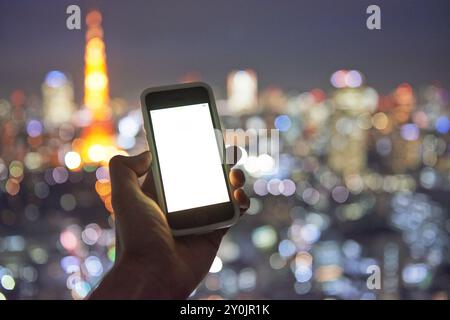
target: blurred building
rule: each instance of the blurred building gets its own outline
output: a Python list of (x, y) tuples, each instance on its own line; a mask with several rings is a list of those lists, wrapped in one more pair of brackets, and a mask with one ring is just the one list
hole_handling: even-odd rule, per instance
[(64, 73), (57, 71), (51, 71), (46, 75), (45, 80), (42, 86), (43, 107), (44, 123), (46, 128), (51, 130), (57, 128), (64, 123), (68, 123), (71, 121), (75, 108), (73, 86), (71, 82)]
[(366, 87), (360, 87), (362, 84), (362, 76), (356, 71), (345, 72), (340, 70), (341, 74), (337, 76), (336, 83), (340, 88), (334, 93), (332, 101), (333, 107), (333, 111), (331, 119), (331, 135), (329, 141), (328, 164), (335, 172), (339, 172), (345, 176), (352, 174), (360, 174), (365, 170), (367, 163), (368, 131), (371, 127), (371, 115), (377, 106), (378, 100), (376, 92), (372, 88)]
[(246, 113), (255, 112), (258, 102), (257, 97), (258, 91), (257, 80), (257, 76), (255, 72), (250, 69), (245, 70), (233, 71), (229, 73), (227, 80), (228, 106), (230, 111), (237, 114), (242, 113)]
[(396, 173), (404, 173), (409, 170), (416, 170), (420, 164), (420, 154), (421, 136), (420, 129), (416, 124), (412, 122), (412, 117), (416, 102), (416, 98), (410, 85), (406, 84), (402, 84), (393, 92), (393, 106), (389, 113), (389, 121), (392, 122), (392, 151), (391, 155), (392, 159), (390, 162), (392, 171)]

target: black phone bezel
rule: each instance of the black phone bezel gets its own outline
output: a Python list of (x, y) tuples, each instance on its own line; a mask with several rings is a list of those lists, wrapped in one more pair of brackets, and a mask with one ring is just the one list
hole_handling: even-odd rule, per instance
[[(211, 100), (212, 98), (206, 88), (201, 86), (182, 88), (147, 93), (144, 98), (148, 118), (149, 128), (151, 131), (151, 137), (155, 152), (152, 160), (157, 162), (158, 172), (157, 178), (159, 179), (165, 208), (167, 208), (164, 186), (161, 175), (157, 147), (155, 141), (151, 115), (149, 111), (154, 110), (170, 108), (203, 103), (208, 103), (213, 127), (220, 130), (220, 123), (214, 119), (213, 115), (217, 113)], [(234, 207), (232, 202), (233, 196), (227, 177), (228, 171), (227, 165), (222, 160), (222, 169), (227, 188), (230, 201), (222, 203), (172, 212), (166, 212), (167, 219), (169, 224), (172, 229), (178, 230), (194, 228), (210, 225), (233, 219), (234, 215)]]

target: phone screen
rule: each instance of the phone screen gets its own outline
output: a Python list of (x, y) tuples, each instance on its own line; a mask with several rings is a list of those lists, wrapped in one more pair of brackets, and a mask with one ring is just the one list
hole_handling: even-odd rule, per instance
[(169, 213), (205, 206), (226, 202), (230, 201), (219, 150), (208, 102), (189, 105), (151, 110), (150, 114), (158, 159), (167, 209)]

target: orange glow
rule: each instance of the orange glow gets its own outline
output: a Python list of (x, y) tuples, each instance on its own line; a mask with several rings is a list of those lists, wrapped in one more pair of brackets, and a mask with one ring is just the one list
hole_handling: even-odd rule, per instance
[(109, 181), (97, 181), (95, 185), (95, 188), (100, 197), (104, 198), (111, 194), (111, 185)]
[(92, 123), (83, 129), (80, 140), (73, 143), (73, 147), (81, 156), (83, 163), (92, 164), (99, 164), (106, 165), (111, 157), (120, 152), (117, 148), (115, 142), (115, 136), (111, 119), (112, 110), (111, 112), (109, 93), (109, 81), (107, 71), (105, 48), (105, 44), (103, 40), (103, 30), (101, 26), (102, 17), (99, 11), (91, 11), (86, 17), (86, 23), (88, 27), (86, 34), (87, 44), (86, 42), (85, 59), (84, 104), (90, 112), (92, 116)]
[(83, 141), (82, 139), (78, 138), (77, 138), (72, 141), (72, 149), (75, 150), (80, 150), (82, 149)]
[(20, 190), (20, 186), (19, 181), (18, 183), (16, 179), (8, 179), (8, 180), (5, 186), (6, 190), (10, 195), (15, 196)]
[(107, 122), (102, 123), (98, 122), (91, 125), (91, 126), (84, 129), (82, 136), (83, 140), (81, 142), (77, 142), (77, 147), (76, 151), (79, 152), (82, 158), (85, 163), (98, 163), (107, 164), (109, 160), (114, 154), (113, 154), (116, 150), (113, 131), (112, 130), (112, 125)]
[(314, 98), (314, 100), (318, 103), (323, 102), (321, 101), (325, 100), (326, 96), (325, 92), (322, 90), (317, 88), (310, 91), (310, 92)]
[(106, 197), (104, 201), (104, 204), (107, 210), (112, 214), (112, 215), (114, 219), (114, 215), (111, 199), (111, 195), (110, 195)]
[(104, 66), (105, 60), (105, 46), (103, 41), (101, 37), (94, 37), (87, 41), (86, 48), (85, 59), (89, 59), (90, 65), (91, 68), (94, 65), (98, 66), (103, 65), (102, 68)]
[(343, 271), (341, 267), (337, 265), (327, 265), (325, 266), (321, 266), (317, 268), (315, 273), (315, 277), (318, 282), (323, 282), (332, 281), (337, 279), (341, 276)]
[[(94, 43), (89, 49), (89, 42), (88, 44), (86, 54), (85, 81), (85, 87), (84, 104), (91, 112), (94, 120), (104, 121), (110, 118), (111, 113), (109, 105), (109, 82), (106, 70), (106, 66), (104, 54), (104, 47), (103, 43), (99, 45)], [(90, 42), (94, 41), (100, 38), (93, 38)]]
[(400, 84), (394, 93), (394, 98), (396, 99), (397, 103), (401, 105), (406, 104), (410, 104), (414, 103), (414, 96), (412, 88), (409, 84), (406, 83)]
[(93, 10), (88, 13), (86, 17), (86, 22), (87, 26), (91, 28), (95, 27), (99, 27), (102, 21), (102, 17), (100, 12), (97, 10)]
[(104, 121), (109, 119), (111, 115), (111, 112), (109, 104), (109, 81), (107, 73), (105, 46), (103, 39), (103, 31), (100, 24), (102, 19), (99, 11), (91, 11), (86, 18), (86, 22), (88, 26), (87, 35), (87, 40), (85, 54), (85, 81), (84, 86), (85, 90), (84, 95), (84, 103), (87, 109), (91, 111), (94, 121)]
[(308, 251), (302, 251), (304, 252), (300, 252), (296, 255), (295, 260), (296, 265), (300, 265), (311, 266), (312, 264), (313, 258), (310, 253), (306, 252)]
[[(92, 116), (92, 122), (87, 126), (83, 130), (80, 138), (73, 141), (72, 146), (73, 150), (81, 156), (82, 164), (107, 166), (110, 160), (114, 155), (119, 154), (128, 155), (125, 151), (116, 148), (114, 127), (111, 119), (112, 111), (110, 103), (109, 90), (109, 82), (106, 63), (105, 44), (103, 40), (103, 30), (101, 26), (102, 17), (99, 11), (91, 11), (86, 17), (87, 30), (86, 35), (84, 95), (84, 104)], [(113, 210), (111, 200), (111, 186), (109, 181), (105, 180), (98, 180), (95, 184), (95, 190), (104, 203), (106, 209), (113, 215)]]
[(395, 108), (394, 106), (393, 114), (398, 123), (404, 123), (409, 121), (411, 114), (414, 109), (415, 105), (415, 98), (413, 90), (411, 86), (407, 83), (403, 83), (398, 86), (393, 95), (395, 103)]

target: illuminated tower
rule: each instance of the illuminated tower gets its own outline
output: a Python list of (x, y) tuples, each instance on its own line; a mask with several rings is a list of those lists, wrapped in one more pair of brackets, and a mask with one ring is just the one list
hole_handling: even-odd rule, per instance
[(84, 103), (85, 107), (90, 112), (92, 121), (90, 125), (83, 129), (82, 136), (82, 140), (81, 155), (84, 162), (89, 163), (106, 163), (116, 151), (113, 127), (111, 119), (111, 109), (109, 103), (109, 82), (107, 72), (105, 45), (103, 39), (103, 30), (101, 26), (102, 17), (99, 11), (90, 11), (86, 17), (87, 30), (86, 35), (85, 62)]
[(51, 130), (57, 128), (62, 124), (70, 121), (75, 108), (74, 101), (74, 95), (72, 83), (68, 79), (65, 74), (59, 71), (51, 71), (46, 76), (44, 83), (42, 84), (43, 104), (45, 127)]

